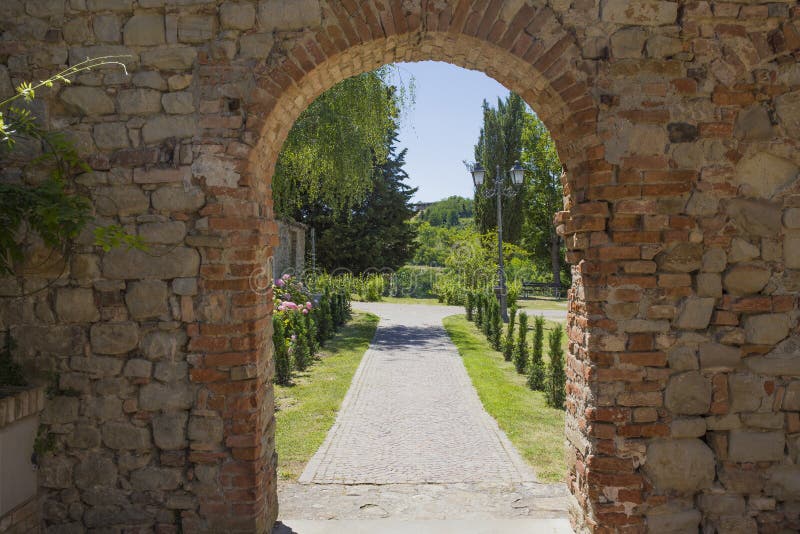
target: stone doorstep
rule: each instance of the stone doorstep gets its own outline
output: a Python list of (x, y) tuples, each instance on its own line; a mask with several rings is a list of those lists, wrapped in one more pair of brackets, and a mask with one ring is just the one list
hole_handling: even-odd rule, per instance
[(573, 532), (568, 519), (486, 519), (454, 520), (315, 520), (300, 520), (282, 519), (273, 529), (272, 534), (456, 534), (501, 534), (572, 534)]
[(19, 420), (29, 416), (37, 414), (44, 409), (45, 399), (45, 386), (24, 386), (20, 387), (2, 386), (0, 389), (0, 428), (7, 426)]

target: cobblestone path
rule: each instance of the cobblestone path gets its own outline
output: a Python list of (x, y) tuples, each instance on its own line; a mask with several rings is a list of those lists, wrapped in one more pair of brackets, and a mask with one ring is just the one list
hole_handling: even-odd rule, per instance
[(442, 317), (461, 312), (460, 308), (419, 305), (362, 305), (358, 307), (378, 314), (381, 318), (376, 334), (355, 375), (336, 421), (323, 444), (309, 463), (299, 479), (301, 483), (332, 484), (365, 484), (428, 483), (445, 484), (477, 482), (511, 483), (535, 481), (535, 475), (513, 447), (493, 418), (485, 412), (458, 353), (442, 325)]

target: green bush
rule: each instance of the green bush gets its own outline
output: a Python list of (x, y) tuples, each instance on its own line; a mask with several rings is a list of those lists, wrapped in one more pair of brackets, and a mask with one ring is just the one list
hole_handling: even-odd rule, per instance
[(516, 306), (512, 306), (509, 315), (509, 322), (507, 326), (506, 335), (503, 345), (503, 353), (505, 361), (511, 361), (514, 353), (514, 330), (516, 319), (517, 310)]
[(281, 385), (288, 385), (291, 380), (291, 363), (287, 345), (286, 335), (284, 327), (284, 319), (281, 313), (275, 313), (273, 316), (273, 336), (275, 369), (275, 382)]
[(495, 350), (500, 351), (502, 347), (502, 327), (503, 323), (499, 304), (496, 298), (492, 298), (491, 317), (491, 332), (489, 340)]
[(474, 320), (477, 327), (483, 328), (485, 313), (484, 306), (484, 302), (483, 295), (479, 293), (475, 293), (474, 296), (476, 308)]
[(564, 406), (566, 393), (565, 392), (566, 377), (564, 367), (564, 359), (563, 350), (561, 345), (563, 332), (562, 326), (558, 323), (555, 328), (550, 332), (548, 339), (550, 362), (548, 368), (548, 374), (546, 398), (547, 404), (555, 408), (563, 408)]
[(475, 308), (474, 295), (472, 292), (468, 292), (466, 296), (465, 311), (467, 320), (473, 321), (474, 309)]
[(531, 357), (531, 363), (528, 384), (532, 390), (545, 391), (546, 373), (543, 355), (544, 319), (542, 316), (536, 316), (534, 320), (533, 351)]

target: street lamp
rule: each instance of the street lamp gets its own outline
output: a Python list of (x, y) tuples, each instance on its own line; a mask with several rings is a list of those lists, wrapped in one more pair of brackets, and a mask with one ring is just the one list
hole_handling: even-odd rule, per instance
[[(524, 169), (517, 160), (505, 176), (501, 174), (499, 165), (497, 164), (493, 187), (481, 189), (486, 177), (486, 170), (478, 163), (472, 166), (471, 172), (477, 195), (481, 195), (487, 198), (497, 197), (497, 230), (498, 252), (498, 286), (495, 290), (499, 301), (501, 316), (504, 322), (509, 322), (506, 299), (507, 294), (504, 267), (502, 241), (502, 196), (511, 197), (516, 194), (524, 179)], [(506, 178), (510, 179), (513, 187), (502, 187)]]

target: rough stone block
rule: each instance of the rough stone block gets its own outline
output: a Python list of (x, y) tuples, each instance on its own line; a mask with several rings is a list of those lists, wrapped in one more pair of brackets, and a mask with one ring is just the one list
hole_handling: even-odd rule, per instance
[(667, 386), (665, 394), (665, 406), (675, 414), (695, 415), (704, 414), (709, 410), (712, 396), (712, 387), (708, 379), (698, 372), (691, 371), (672, 376)]
[(705, 419), (698, 417), (694, 417), (692, 418), (688, 418), (674, 419), (671, 424), (671, 438), (698, 438), (704, 436), (707, 428)]
[[(156, 143), (169, 138), (182, 138), (193, 137), (197, 132), (197, 123), (194, 117), (179, 115), (162, 116), (153, 117), (147, 121), (142, 129), (142, 137), (144, 142), (148, 144)], [(159, 106), (161, 106), (159, 97)]]
[(762, 200), (737, 198), (728, 201), (726, 211), (731, 221), (743, 236), (751, 235), (763, 237), (773, 237), (781, 232), (781, 206), (773, 202)]
[(161, 93), (157, 90), (138, 88), (136, 89), (129, 89), (120, 91), (117, 97), (120, 112), (127, 115), (135, 115), (152, 114), (161, 112)]
[(96, 15), (93, 20), (92, 23), (94, 34), (99, 42), (110, 43), (118, 43), (121, 37), (120, 30), (120, 22), (117, 15)]
[(740, 190), (747, 196), (758, 197), (768, 199), (772, 197), (795, 180), (800, 169), (797, 165), (786, 159), (767, 152), (760, 152), (751, 156), (744, 158), (737, 164), (734, 181), (742, 186)]
[(641, 57), (644, 49), (644, 45), (647, 38), (647, 33), (644, 29), (637, 27), (630, 27), (621, 29), (612, 34), (610, 40), (612, 55), (617, 58), (637, 58)]
[(722, 277), (717, 273), (700, 273), (696, 275), (697, 295), (701, 297), (712, 297), (717, 298), (722, 297)]
[(262, 59), (268, 57), (274, 45), (274, 38), (272, 33), (254, 33), (241, 36), (239, 53), (242, 58), (249, 58)]
[(223, 423), (222, 419), (214, 417), (193, 416), (189, 419), (188, 432), (189, 440), (200, 442), (206, 444), (214, 444), (222, 442), (223, 436)]
[(74, 470), (74, 480), (75, 486), (81, 489), (85, 489), (97, 487), (104, 487), (113, 488), (117, 480), (117, 469), (113, 461), (109, 458), (97, 455), (90, 455), (81, 461), (76, 463)]
[(796, 138), (800, 137), (800, 91), (794, 91), (778, 96), (775, 100), (775, 107), (776, 115), (781, 125), (788, 135)]
[(679, 311), (678, 316), (673, 325), (679, 329), (694, 330), (701, 330), (708, 327), (714, 307), (715, 299), (711, 298), (688, 297), (682, 304)]
[(88, 116), (113, 114), (115, 111), (114, 101), (107, 95), (103, 89), (94, 87), (71, 86), (63, 89), (60, 94), (60, 98), (68, 108), (75, 112)]
[(139, 427), (128, 423), (120, 422), (110, 422), (103, 425), (102, 430), (102, 436), (104, 445), (112, 449), (119, 450), (145, 450), (151, 448), (150, 431), (145, 427)]
[(99, 214), (111, 216), (116, 215), (124, 216), (140, 214), (148, 210), (150, 203), (148, 198), (139, 187), (130, 185), (118, 185), (114, 186), (106, 186), (95, 188), (93, 192), (94, 204)]
[(93, 129), (93, 138), (97, 147), (102, 150), (113, 150), (129, 147), (129, 139), (127, 127), (124, 123), (118, 122), (112, 123), (103, 123), (95, 125)]
[(150, 467), (146, 467), (135, 471), (131, 474), (131, 484), (133, 488), (142, 491), (169, 490), (177, 489), (182, 483), (183, 477), (180, 469), (170, 468)]
[(670, 249), (656, 256), (656, 260), (661, 270), (669, 272), (693, 272), (701, 268), (704, 249), (701, 243), (678, 243)]
[(153, 208), (159, 211), (174, 212), (180, 212), (195, 211), (202, 207), (205, 203), (205, 196), (201, 189), (197, 188), (193, 188), (187, 189), (183, 187), (162, 187), (153, 192), (151, 197)]
[(194, 47), (186, 46), (163, 46), (144, 51), (141, 55), (141, 59), (142, 65), (154, 68), (163, 71), (184, 71), (191, 68), (197, 56), (197, 52)]
[(125, 297), (125, 301), (132, 318), (139, 320), (159, 317), (168, 313), (168, 304), (167, 300), (168, 296), (167, 284), (159, 280), (145, 280), (130, 283)]
[(157, 447), (163, 450), (178, 450), (183, 449), (187, 446), (186, 433), (186, 426), (188, 414), (184, 412), (161, 414), (154, 418), (152, 422), (153, 428), (153, 436)]
[(186, 114), (193, 113), (195, 109), (193, 102), (192, 94), (188, 92), (182, 91), (182, 92), (165, 93), (162, 98), (162, 104), (166, 112), (170, 114)]
[(163, 360), (173, 361), (181, 348), (186, 344), (186, 334), (183, 332), (172, 332), (156, 330), (144, 335), (141, 342), (141, 349), (143, 354), (149, 359), (155, 361), (165, 359)]
[(718, 343), (704, 343), (699, 345), (699, 355), (701, 368), (705, 369), (728, 370), (737, 368), (741, 362), (741, 350), (737, 347), (729, 346)]
[(138, 345), (139, 339), (139, 333), (138, 324), (131, 322), (126, 322), (122, 323), (96, 323), (92, 325), (90, 332), (91, 347), (93, 352), (100, 354), (108, 354), (113, 355), (126, 353), (134, 349)]
[(254, 5), (249, 3), (233, 2), (225, 2), (220, 7), (220, 22), (223, 29), (243, 30), (247, 30), (251, 28), (255, 25), (255, 21), (256, 13)]
[(124, 44), (131, 46), (153, 46), (165, 44), (165, 28), (163, 15), (155, 14), (138, 14), (130, 18), (125, 25), (124, 30)]
[(187, 43), (204, 43), (211, 40), (215, 36), (216, 30), (216, 18), (209, 15), (181, 15), (178, 21), (178, 38), (180, 42)]
[(764, 356), (757, 356), (746, 358), (745, 363), (749, 369), (761, 375), (776, 376), (800, 376), (800, 358), (797, 357), (800, 352), (800, 336), (793, 336), (778, 344), (774, 349)]
[(788, 315), (772, 313), (749, 316), (744, 319), (745, 336), (748, 343), (767, 345), (774, 345), (786, 338), (789, 333), (791, 323)]
[(138, 226), (138, 234), (146, 243), (169, 244), (173, 244), (182, 242), (186, 234), (185, 222), (180, 221), (171, 221), (167, 222), (163, 222), (145, 223)]
[(317, 27), (322, 23), (321, 7), (317, 0), (298, 0), (288, 4), (280, 0), (262, 0), (258, 6), (258, 25), (261, 30), (268, 31), (288, 31)]
[(730, 431), (728, 456), (730, 461), (739, 462), (781, 461), (784, 457), (785, 439), (783, 432), (761, 432), (735, 429)]
[(747, 295), (759, 293), (765, 287), (769, 280), (772, 272), (767, 268), (759, 265), (747, 264), (740, 264), (733, 267), (725, 274), (723, 284), (727, 292), (733, 295)]
[(57, 291), (55, 305), (56, 313), (61, 321), (68, 323), (80, 323), (93, 322), (99, 320), (100, 316), (94, 300), (94, 295), (92, 289), (78, 288), (62, 288)]
[(150, 378), (152, 371), (152, 363), (148, 360), (137, 358), (126, 361), (123, 373), (125, 377), (142, 378)]
[(749, 374), (735, 374), (729, 376), (728, 383), (729, 387), (730, 407), (730, 413), (754, 411), (759, 409), (765, 394), (762, 378)]
[(190, 277), (198, 276), (200, 259), (196, 249), (184, 247), (177, 247), (156, 254), (151, 250), (147, 252), (136, 250), (124, 250), (120, 248), (113, 249), (104, 256), (102, 264), (104, 276), (110, 279), (138, 279), (143, 278), (166, 279)]
[(139, 393), (139, 408), (145, 411), (157, 411), (184, 410), (188, 409), (193, 405), (194, 399), (194, 393), (191, 387), (187, 384), (177, 384), (167, 385), (156, 383), (150, 383), (141, 387)]
[(672, 439), (670, 440), (655, 440), (648, 445), (644, 467), (645, 472), (658, 490), (663, 492), (674, 491), (691, 493), (703, 489), (711, 487), (715, 478), (715, 470), (716, 464), (713, 452), (705, 443), (698, 439)]

